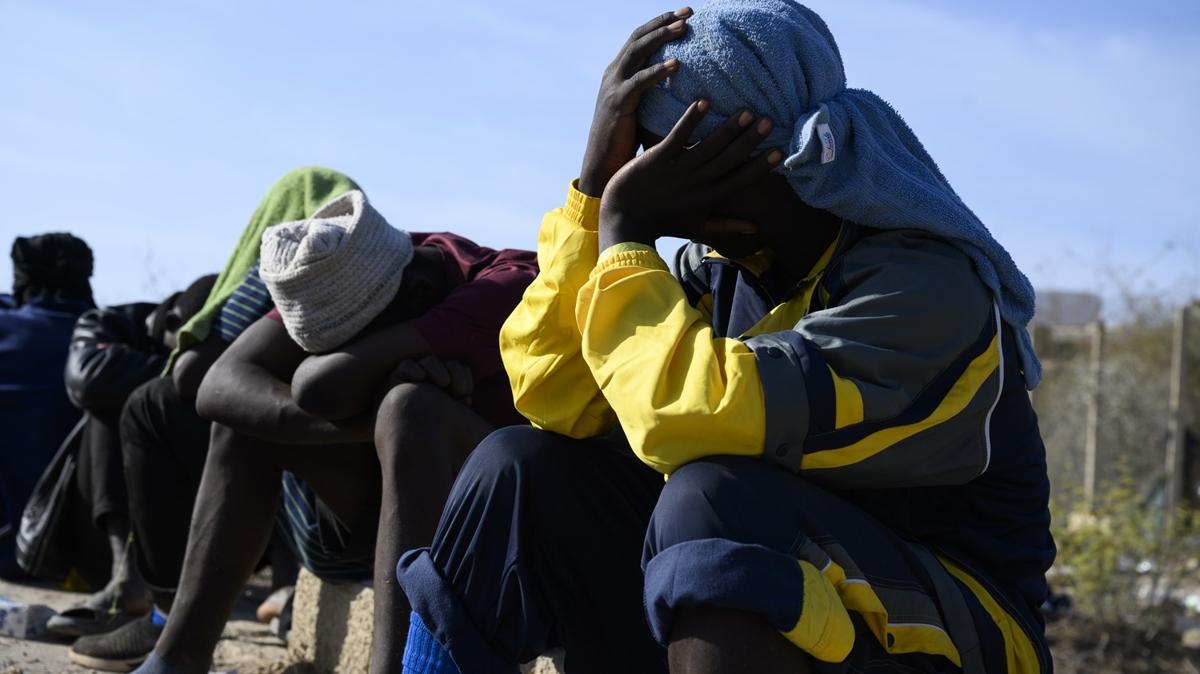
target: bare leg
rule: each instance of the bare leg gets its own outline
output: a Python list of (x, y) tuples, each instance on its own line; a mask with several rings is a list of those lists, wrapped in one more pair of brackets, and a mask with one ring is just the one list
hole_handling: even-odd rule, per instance
[(155, 650), (165, 660), (183, 671), (202, 673), (207, 671), (213, 651), (242, 585), (251, 574), (263, 551), (279, 501), (281, 470), (260, 447), (246, 446), (253, 441), (221, 425), (213, 423), (210, 447), (193, 514), (181, 578), (168, 622)]
[(433, 386), (418, 384), (403, 384), (391, 390), (380, 407), (376, 425), (375, 441), (383, 476), (381, 506), (375, 556), (374, 589), (374, 635), (370, 670), (377, 674), (400, 671), (411, 609), (396, 580), (396, 565), (403, 552), (431, 544), (443, 508), (456, 476), (467, 456), (493, 428), (469, 408)]
[(103, 532), (111, 551), (110, 579), (105, 586), (89, 598), (84, 605), (106, 612), (116, 611), (139, 616), (150, 609), (148, 590), (133, 560), (130, 535), (129, 500), (122, 468), (122, 442), (118, 415), (110, 412), (88, 412), (83, 441), (78, 457), (77, 488), (85, 509), (89, 511), (97, 529)]
[(101, 592), (109, 593), (127, 613), (138, 614), (147, 612), (150, 608), (148, 590), (137, 568), (136, 557), (132, 550), (132, 543), (128, 515), (114, 512), (103, 516), (103, 522), (112, 553), (112, 568), (111, 579), (107, 588)]
[(374, 479), (374, 469), (363, 462), (375, 462), (368, 446), (278, 446), (240, 434), (220, 424), (213, 424), (210, 448), (193, 515), (180, 583), (167, 624), (155, 650), (160, 657), (182, 672), (207, 673), (211, 655), (241, 589), (253, 571), (271, 537), (274, 515), (279, 505), (281, 471), (286, 468), (306, 477), (319, 475), (312, 485), (337, 514), (353, 520), (352, 509), (368, 500), (371, 490), (361, 488), (365, 474)]
[(671, 674), (806, 674), (811, 671), (809, 656), (789, 642), (761, 616), (740, 611), (703, 606), (694, 606), (676, 611), (668, 653)]

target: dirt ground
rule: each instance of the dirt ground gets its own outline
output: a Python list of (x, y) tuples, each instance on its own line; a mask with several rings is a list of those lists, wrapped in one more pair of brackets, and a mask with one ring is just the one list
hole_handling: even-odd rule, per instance
[(1054, 659), (1056, 674), (1200, 674), (1200, 651), (1183, 647), (1179, 634), (1167, 633), (1148, 635), (1132, 630), (1117, 630), (1106, 628), (1079, 617), (1069, 617), (1049, 625), (1047, 631)]
[[(1051, 643), (1057, 674), (1200, 674), (1200, 650), (1184, 648), (1176, 634), (1145, 635), (1133, 632), (1121, 633), (1103, 629), (1079, 617), (1068, 617), (1049, 625), (1047, 633)], [(235, 670), (240, 674), (302, 674), (305, 669), (290, 664), (284, 643), (253, 618), (254, 609), (268, 592), (269, 583), (266, 577), (256, 577), (240, 599), (216, 652), (214, 668), (217, 672)], [(31, 641), (0, 637), (0, 674), (83, 674), (94, 671), (73, 665), (67, 657), (69, 642), (51, 640)], [(43, 603), (59, 611), (76, 602), (81, 596), (45, 586), (18, 585), (0, 580), (0, 596), (28, 603)], [(546, 660), (536, 672), (555, 672)]]
[[(236, 670), (240, 674), (281, 674), (290, 671), (285, 644), (271, 633), (267, 626), (254, 620), (254, 609), (268, 593), (269, 584), (265, 577), (256, 577), (240, 599), (215, 654), (214, 671)], [(21, 640), (0, 636), (0, 674), (83, 674), (96, 671), (72, 664), (68, 658), (69, 640)], [(0, 580), (0, 596), (27, 603), (41, 603), (59, 611), (77, 602), (83, 595), (65, 592), (46, 585), (23, 585)]]

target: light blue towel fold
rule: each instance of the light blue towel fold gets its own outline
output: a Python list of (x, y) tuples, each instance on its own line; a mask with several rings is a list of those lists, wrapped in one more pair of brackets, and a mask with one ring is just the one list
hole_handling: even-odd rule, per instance
[(713, 107), (696, 135), (704, 136), (744, 107), (772, 119), (776, 126), (762, 147), (787, 148), (787, 157), (777, 171), (785, 175), (801, 200), (861, 225), (887, 229), (921, 229), (950, 241), (972, 259), (980, 277), (996, 297), (1002, 317), (1015, 328), (1026, 385), (1031, 391), (1041, 380), (1041, 367), (1025, 327), (1034, 315), (1034, 289), (1007, 252), (960, 199), (906, 123), (890, 105), (868, 90), (846, 88), (844, 68), (836, 42), (822, 19), (808, 8), (788, 0), (713, 0), (693, 15), (684, 38), (668, 44), (655, 59), (679, 58), (679, 72), (644, 95), (639, 111), (639, 122), (652, 133), (665, 136), (693, 100), (707, 98)]

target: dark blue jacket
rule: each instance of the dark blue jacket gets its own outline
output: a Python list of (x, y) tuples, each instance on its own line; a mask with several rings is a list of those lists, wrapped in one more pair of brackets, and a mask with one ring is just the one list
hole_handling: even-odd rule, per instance
[(75, 320), (92, 305), (82, 301), (62, 302), (36, 299), (18, 308), (0, 308), (0, 457), (0, 576), (10, 577), (21, 575), (14, 556), (15, 534), (26, 502), (39, 478), (61, 443), (80, 417), (80, 411), (70, 403), (64, 384), (63, 373)]

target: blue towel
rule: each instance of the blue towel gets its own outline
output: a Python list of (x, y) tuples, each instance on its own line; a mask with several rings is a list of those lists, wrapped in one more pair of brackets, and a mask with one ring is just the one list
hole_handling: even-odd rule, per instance
[(763, 148), (786, 148), (786, 160), (777, 168), (804, 202), (861, 225), (886, 229), (921, 229), (951, 242), (972, 259), (980, 277), (997, 299), (1002, 317), (1015, 328), (1027, 388), (1031, 390), (1041, 381), (1041, 368), (1026, 328), (1034, 312), (1034, 289), (1007, 252), (955, 192), (911, 130), (892, 107), (871, 91), (847, 88), (843, 64), (832, 34), (818, 14), (790, 0), (713, 0), (694, 14), (682, 39), (667, 44), (655, 59), (677, 58), (681, 66), (674, 76), (645, 94), (639, 109), (639, 122), (652, 133), (665, 137), (690, 103), (702, 97), (711, 101), (711, 111), (696, 134), (701, 138), (744, 107), (776, 123)]

